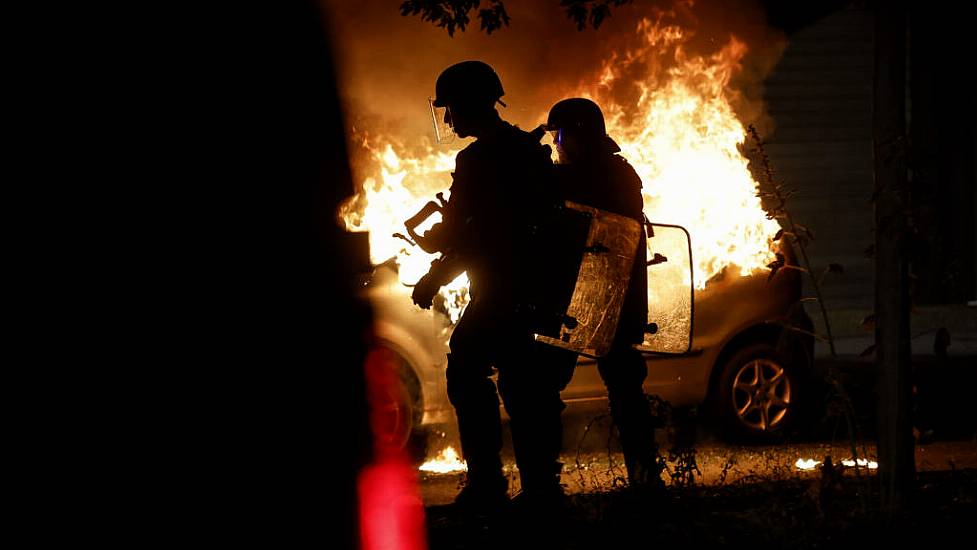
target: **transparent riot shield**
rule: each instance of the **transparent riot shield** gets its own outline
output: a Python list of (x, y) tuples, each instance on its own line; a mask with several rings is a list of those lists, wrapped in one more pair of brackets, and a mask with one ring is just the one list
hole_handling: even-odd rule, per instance
[(561, 322), (556, 334), (536, 334), (536, 339), (541, 342), (593, 357), (600, 357), (608, 352), (615, 335), (619, 318), (641, 234), (641, 224), (630, 218), (576, 203), (566, 202), (567, 209), (590, 219), (572, 295), (564, 314), (559, 316)]
[(689, 233), (681, 226), (647, 223), (648, 241), (648, 327), (640, 350), (665, 354), (682, 354), (691, 351), (694, 308), (693, 267)]

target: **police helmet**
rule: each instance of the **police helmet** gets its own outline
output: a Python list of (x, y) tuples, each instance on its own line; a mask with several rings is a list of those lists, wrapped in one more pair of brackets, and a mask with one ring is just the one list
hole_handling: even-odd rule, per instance
[(549, 113), (546, 127), (548, 131), (572, 133), (580, 139), (602, 145), (611, 153), (616, 153), (620, 151), (620, 147), (607, 135), (603, 113), (598, 105), (590, 99), (582, 98), (568, 98), (560, 101), (553, 106)]
[(482, 61), (462, 61), (449, 67), (440, 74), (436, 82), (436, 96), (433, 102), (434, 107), (445, 107), (450, 104), (465, 103), (469, 104), (482, 102), (493, 104), (505, 94), (500, 79), (492, 67)]

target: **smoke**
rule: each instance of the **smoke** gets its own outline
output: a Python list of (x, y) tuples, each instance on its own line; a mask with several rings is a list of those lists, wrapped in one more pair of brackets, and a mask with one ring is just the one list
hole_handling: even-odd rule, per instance
[[(635, 32), (642, 20), (674, 24), (694, 34), (684, 45), (686, 55), (710, 56), (726, 46), (733, 35), (749, 49), (730, 85), (734, 108), (741, 122), (757, 124), (762, 131), (771, 127), (762, 105), (762, 82), (779, 58), (786, 44), (782, 33), (767, 26), (765, 14), (756, 0), (714, 1), (636, 1), (615, 10), (598, 30), (577, 31), (556, 0), (508, 0), (505, 5), (511, 17), (510, 25), (488, 36), (478, 30), (478, 20), (453, 37), (421, 18), (400, 16), (398, 0), (324, 0), (330, 19), (348, 125), (354, 138), (351, 149), (356, 170), (358, 141), (381, 135), (406, 151), (420, 152), (432, 146), (433, 132), (426, 99), (433, 94), (435, 79), (443, 68), (465, 59), (481, 59), (494, 67), (502, 79), (507, 107), (501, 110), (503, 118), (528, 130), (545, 121), (546, 114), (554, 102), (584, 90), (599, 90), (600, 101), (612, 101), (625, 108), (636, 101), (635, 81), (655, 81), (669, 65), (670, 59), (623, 59), (644, 39)], [(610, 86), (600, 87), (603, 68), (612, 58), (620, 73)]]

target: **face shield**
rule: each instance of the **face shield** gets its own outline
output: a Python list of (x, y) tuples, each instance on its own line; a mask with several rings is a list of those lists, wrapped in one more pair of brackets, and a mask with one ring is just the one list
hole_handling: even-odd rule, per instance
[(456, 135), (454, 132), (448, 116), (448, 111), (446, 107), (436, 107), (434, 104), (434, 99), (429, 97), (428, 99), (430, 111), (436, 139), (439, 144), (446, 144), (452, 142)]
[(549, 132), (552, 137), (554, 148), (557, 154), (558, 162), (562, 164), (568, 162), (564, 148), (565, 138), (565, 133), (563, 129), (558, 127), (550, 127)]

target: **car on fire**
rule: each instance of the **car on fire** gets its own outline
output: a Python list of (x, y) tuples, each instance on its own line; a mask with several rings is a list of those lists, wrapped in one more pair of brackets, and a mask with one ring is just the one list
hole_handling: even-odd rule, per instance
[[(813, 378), (813, 324), (801, 306), (801, 271), (796, 269), (760, 270), (744, 276), (730, 266), (710, 278), (702, 288), (693, 289), (690, 276), (691, 251), (684, 228), (656, 225), (658, 235), (649, 239), (649, 258), (658, 258), (648, 266), (650, 294), (665, 289), (649, 299), (649, 335), (641, 348), (648, 370), (644, 389), (675, 407), (698, 407), (717, 423), (723, 436), (736, 441), (763, 441), (782, 437), (799, 417)], [(377, 342), (396, 358), (401, 384), (390, 391), (387, 429), (390, 437), (400, 444), (413, 446), (422, 456), (427, 431), (454, 423), (454, 414), (446, 396), (445, 376), (447, 345), (453, 326), (446, 309), (423, 310), (411, 304), (410, 290), (399, 279), (393, 259), (376, 267), (364, 289), (375, 309)], [(606, 400), (606, 390), (593, 358), (581, 356), (572, 380), (561, 396), (569, 406)], [(680, 237), (678, 244), (662, 255), (654, 245), (667, 230)], [(657, 271), (670, 262), (674, 272), (683, 274), (684, 280), (670, 282)], [(795, 262), (788, 243), (774, 244), (788, 266)], [(686, 246), (689, 258), (681, 258)]]

